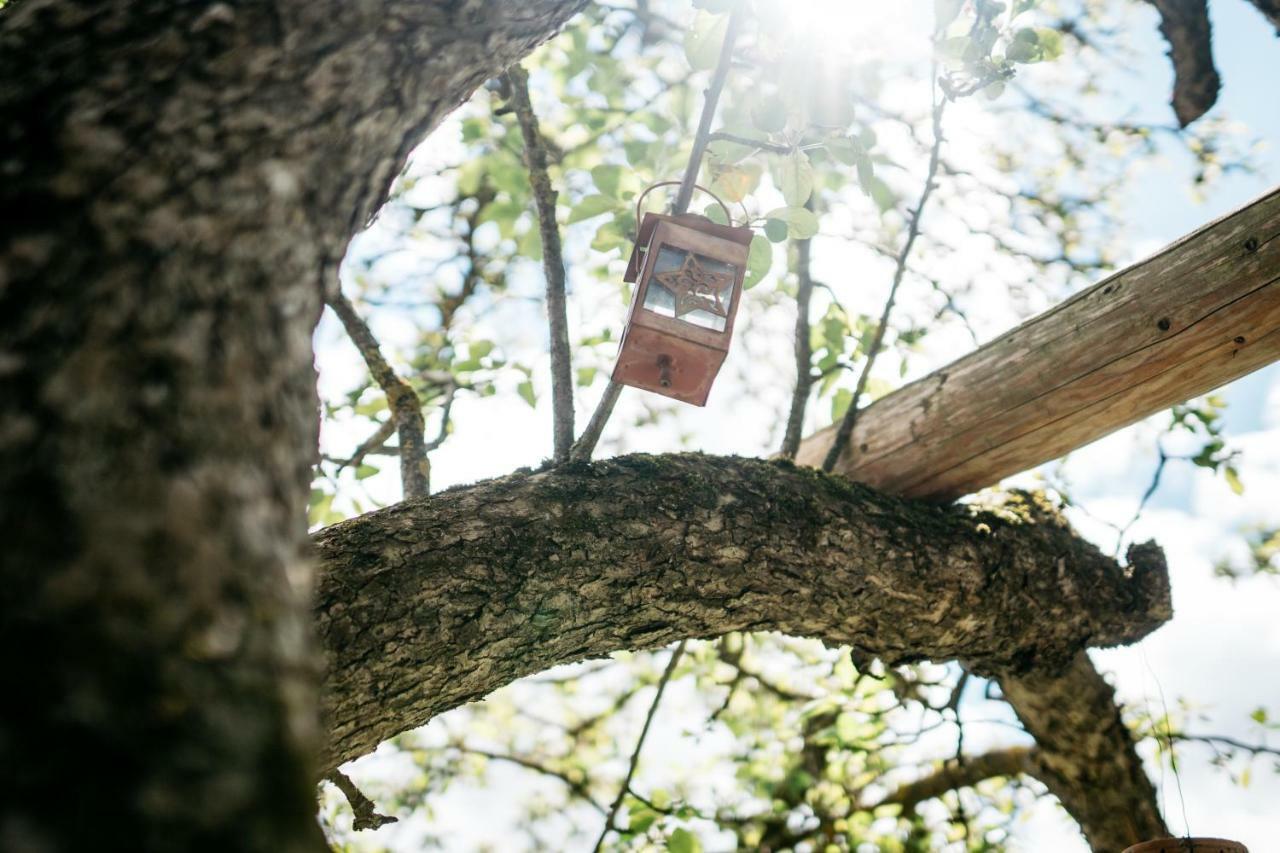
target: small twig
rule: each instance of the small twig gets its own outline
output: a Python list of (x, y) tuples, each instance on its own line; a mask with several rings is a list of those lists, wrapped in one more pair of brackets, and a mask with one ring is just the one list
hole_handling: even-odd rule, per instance
[(328, 303), (338, 316), (352, 341), (360, 352), (374, 379), (386, 395), (399, 440), (402, 488), (406, 499), (429, 495), (429, 465), (424, 436), (425, 427), (419, 398), (409, 383), (397, 375), (383, 356), (379, 345), (368, 326), (355, 310), (351, 302), (335, 287), (328, 296)]
[(618, 793), (608, 811), (603, 829), (593, 848), (598, 853), (602, 846), (609, 832), (613, 830), (617, 814), (630, 788), (648, 732), (659, 706), (666, 688), (685, 650), (687, 641), (682, 640), (675, 649), (657, 684), (657, 691), (648, 711), (638, 739), (630, 759), (628, 769)]
[(566, 279), (560, 235), (556, 219), (557, 192), (549, 180), (547, 149), (530, 99), (527, 71), (518, 63), (511, 66), (504, 75), (510, 94), (509, 101), (519, 123), (524, 145), (524, 159), (528, 170), (542, 246), (543, 266), (546, 279), (546, 305), (549, 324), (554, 436), (554, 458), (557, 463), (568, 462), (574, 434), (574, 408), (566, 298)]
[(797, 286), (795, 335), (793, 344), (796, 368), (796, 378), (781, 453), (786, 459), (794, 459), (800, 445), (805, 411), (812, 386), (810, 329), (809, 316), (813, 284), (810, 267), (811, 251), (811, 240), (806, 239), (795, 242)]
[(1197, 735), (1173, 732), (1166, 735), (1167, 739), (1185, 742), (1197, 742), (1212, 745), (1220, 744), (1232, 750), (1239, 750), (1254, 755), (1268, 755), (1280, 757), (1280, 748), (1272, 747), (1262, 744), (1249, 744), (1227, 736), (1209, 735)]
[(1114, 556), (1119, 556), (1126, 534), (1140, 518), (1147, 504), (1159, 487), (1165, 467), (1172, 457), (1167, 454), (1159, 439), (1157, 439), (1158, 462), (1148, 486), (1144, 492), (1134, 513), (1127, 523), (1117, 528), (1117, 535)]
[(358, 831), (369, 829), (376, 829), (387, 824), (397, 822), (398, 818), (378, 813), (375, 805), (355, 784), (351, 779), (340, 770), (335, 769), (326, 778), (342, 792), (351, 808), (354, 816), (353, 828)]
[(490, 760), (510, 763), (548, 777), (557, 779), (565, 784), (571, 792), (586, 802), (601, 814), (605, 814), (605, 809), (593, 798), (585, 781), (576, 779), (566, 773), (547, 766), (531, 759), (519, 755), (493, 752), (468, 746), (464, 744), (459, 744), (455, 747), (463, 752), (480, 756)]
[(778, 154), (790, 154), (796, 149), (792, 146), (784, 145), (750, 138), (723, 131), (718, 131), (709, 135), (709, 141), (726, 141), (760, 150)]
[(883, 308), (879, 322), (851, 401), (842, 419), (833, 442), (823, 462), (822, 471), (831, 472), (848, 447), (860, 409), (860, 404), (873, 367), (881, 349), (899, 287), (904, 277), (910, 252), (919, 234), (922, 216), (927, 202), (933, 191), (940, 161), (940, 154), (943, 141), (942, 120), (946, 99), (935, 95), (932, 119), (934, 139), (924, 186), (910, 221), (907, 237), (899, 254), (891, 286)]
[(359, 445), (348, 459), (339, 461), (338, 472), (347, 467), (355, 467), (360, 465), (366, 456), (378, 453), (396, 430), (396, 425), (394, 419), (390, 419), (380, 425), (376, 431), (365, 441)]
[(442, 416), (439, 430), (435, 439), (425, 445), (424, 452), (430, 452), (441, 446), (448, 436), (452, 406), (454, 402), (459, 384), (450, 382), (441, 411)]
[(610, 379), (586, 428), (571, 450), (570, 458), (574, 461), (589, 461), (614, 408), (623, 386)]

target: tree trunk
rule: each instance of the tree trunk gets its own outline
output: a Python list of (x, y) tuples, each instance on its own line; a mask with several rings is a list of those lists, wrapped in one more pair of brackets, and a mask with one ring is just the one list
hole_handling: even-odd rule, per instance
[(936, 507), (889, 497), (863, 486), (784, 463), (688, 455), (630, 457), (498, 479), (395, 506), (327, 528), (315, 537), (322, 566), (317, 619), (327, 659), (324, 701), (331, 734), (326, 769), (366, 753), (385, 739), (530, 673), (622, 649), (656, 648), (679, 639), (746, 630), (774, 630), (852, 646), (860, 657), (878, 656), (889, 663), (957, 659), (981, 674), (1063, 669), (1083, 647), (1131, 642), (1171, 616), (1163, 555), (1152, 545), (1134, 548), (1126, 571), (1032, 501), (1017, 502), (999, 512)]
[(0, 605), (0, 646), (11, 694), (0, 723), (0, 847), (6, 850), (317, 849), (323, 844), (314, 820), (315, 664), (307, 623), (311, 573), (299, 557), (318, 420), (310, 336), (348, 238), (375, 210), (412, 146), (480, 83), (550, 35), (582, 0), (220, 3), (127, 3), (15, 0), (0, 12), (0, 205), (12, 215), (0, 237)]

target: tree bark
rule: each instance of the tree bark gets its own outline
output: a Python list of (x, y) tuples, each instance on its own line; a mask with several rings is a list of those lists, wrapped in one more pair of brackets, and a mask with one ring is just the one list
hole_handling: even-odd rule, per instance
[(1134, 749), (1132, 736), (1122, 721), (1113, 689), (1102, 677), (1084, 652), (1080, 652), (1063, 671), (1031, 671), (999, 678), (1005, 697), (1016, 711), (1025, 728), (1037, 741), (1029, 772), (1044, 783), (1079, 824), (1094, 850), (1117, 852), (1143, 840), (1168, 836), (1168, 830), (1157, 808), (1154, 789)]
[(688, 637), (712, 637), (734, 630), (774, 630), (852, 646), (860, 657), (878, 656), (889, 664), (958, 658), (977, 673), (1005, 673), (1066, 666), (1083, 647), (1135, 641), (1171, 616), (1163, 555), (1152, 545), (1134, 548), (1127, 572), (1070, 531), (1056, 515), (1028, 498), (995, 512), (939, 507), (889, 497), (849, 481), (781, 463), (690, 455), (628, 457), (502, 478), (391, 507), (322, 530), (315, 539), (322, 567), (317, 622), (327, 657), (324, 699), (330, 734), (325, 769), (371, 751), (379, 742), (530, 673), (622, 649), (651, 649)]
[(0, 11), (0, 205), (13, 216), (0, 234), (0, 638), (6, 678), (21, 694), (5, 704), (0, 730), (0, 848), (8, 850), (158, 849), (298, 850), (322, 847), (314, 818), (315, 664), (307, 623), (311, 574), (299, 554), (306, 541), (303, 513), (318, 430), (310, 335), (349, 236), (370, 218), (412, 146), (479, 84), (551, 34), (582, 0), (187, 3), (16, 0)]
[(1213, 60), (1211, 30), (1207, 0), (1147, 0), (1158, 10), (1161, 17), (1160, 30), (1169, 45), (1169, 54), (1175, 77), (1171, 103), (1180, 126), (1185, 127), (1208, 111), (1216, 102), (1221, 82)]

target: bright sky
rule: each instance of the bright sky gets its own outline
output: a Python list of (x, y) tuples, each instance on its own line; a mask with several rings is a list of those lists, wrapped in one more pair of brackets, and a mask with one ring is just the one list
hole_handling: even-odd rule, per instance
[[(1261, 704), (1280, 712), (1280, 579), (1271, 576), (1231, 582), (1213, 577), (1212, 565), (1226, 554), (1241, 525), (1251, 522), (1280, 524), (1280, 366), (1273, 366), (1226, 387), (1229, 446), (1244, 451), (1239, 466), (1246, 494), (1234, 497), (1221, 478), (1190, 466), (1172, 465), (1132, 536), (1159, 540), (1170, 558), (1175, 619), (1137, 647), (1094, 653), (1100, 667), (1113, 675), (1122, 699), (1160, 714), (1163, 700), (1173, 710), (1179, 697), (1190, 697), (1209, 718), (1187, 728), (1257, 742), (1262, 736), (1247, 715)], [(1256, 761), (1251, 785), (1242, 789), (1208, 764), (1211, 753), (1194, 745), (1186, 747), (1180, 798), (1174, 780), (1151, 764), (1151, 776), (1161, 784), (1166, 816), (1173, 830), (1240, 839), (1258, 853), (1271, 849), (1267, 835), (1280, 827), (1280, 778), (1265, 761)], [(1190, 195), (1185, 158), (1175, 153), (1148, 168), (1122, 203), (1133, 238), (1133, 260), (1251, 199), (1280, 181), (1280, 151), (1273, 147), (1262, 152), (1260, 173), (1228, 175), (1199, 203)], [(481, 402), (461, 401), (455, 410), (458, 431), (433, 457), (433, 489), (506, 473), (545, 458), (551, 445), (549, 409), (543, 404), (533, 411), (510, 392)], [(1225, 84), (1219, 107), (1264, 139), (1280, 140), (1280, 118), (1275, 91), (1280, 45), (1261, 16), (1243, 0), (1212, 0), (1216, 59)], [(1144, 423), (1074, 453), (1062, 468), (1074, 486), (1073, 494), (1096, 516), (1121, 523), (1131, 514), (1156, 462), (1151, 442), (1158, 426)], [(760, 453), (787, 389), (781, 386), (733, 403), (732, 411), (718, 406), (681, 412), (679, 428), (694, 436), (693, 445), (714, 452)], [(508, 768), (494, 770), (494, 787), (484, 792), (460, 786), (439, 798), (431, 831), (453, 840), (450, 849), (472, 849), (486, 838), (505, 849), (490, 820), (494, 802), (531, 784), (529, 775)], [(1132, 32), (1132, 48), (1144, 59), (1130, 71), (1134, 101), (1148, 104), (1136, 118), (1167, 123), (1171, 75), (1151, 11), (1149, 29)], [(1018, 827), (1013, 849), (1050, 853), (1087, 850), (1072, 824), (1056, 807), (1037, 805)], [(323, 390), (336, 395), (354, 385), (365, 370), (328, 317), (316, 337)], [(606, 451), (672, 450), (673, 436), (650, 432), (635, 436), (614, 428)], [(408, 340), (416, 318), (380, 312), (375, 329), (385, 341)], [(755, 332), (779, 336), (766, 352), (789, 349), (789, 319), (781, 313)], [(601, 309), (585, 290), (573, 294), (570, 323), (586, 323)], [(1089, 516), (1075, 514), (1077, 527), (1110, 551), (1114, 534)], [(966, 735), (968, 745), (1008, 741), (1006, 728), (975, 725)], [(448, 141), (434, 140), (418, 156), (423, 169), (452, 159)], [(403, 850), (413, 834), (391, 826), (365, 838)], [(763, 350), (736, 342), (725, 376), (747, 367), (747, 358)], [(373, 494), (394, 494), (394, 474), (389, 471), (368, 481)], [(593, 407), (599, 385), (578, 397), (580, 425)], [(615, 423), (636, 412), (641, 404), (633, 395), (625, 397)], [(682, 702), (677, 694), (663, 712), (674, 729)], [(978, 704), (965, 709), (970, 719), (990, 719), (992, 708)], [(520, 332), (530, 347), (542, 347), (543, 328)], [(357, 773), (390, 772), (374, 760), (356, 765)], [(326, 426), (328, 440), (344, 441), (343, 426)], [(886, 9), (897, 4), (859, 4), (860, 13)], [(651, 752), (658, 763), (665, 746), (659, 739)], [(829, 253), (825, 262), (838, 268), (841, 259)], [(502, 324), (510, 314), (479, 321)], [(832, 9), (846, 8), (832, 0), (823, 0)]]

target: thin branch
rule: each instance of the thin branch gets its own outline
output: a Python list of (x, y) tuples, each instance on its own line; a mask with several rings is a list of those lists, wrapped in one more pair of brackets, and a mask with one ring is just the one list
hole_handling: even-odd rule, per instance
[(1265, 744), (1249, 744), (1227, 736), (1190, 734), (1174, 732), (1167, 735), (1168, 739), (1183, 742), (1197, 742), (1211, 745), (1221, 745), (1226, 747), (1230, 750), (1236, 750), (1247, 752), (1252, 755), (1268, 755), (1280, 757), (1280, 748), (1272, 747)]
[(966, 757), (962, 762), (948, 762), (931, 774), (899, 787), (869, 808), (892, 804), (901, 805), (904, 813), (912, 811), (922, 802), (939, 797), (950, 791), (966, 787), (971, 787), (986, 779), (1032, 773), (1034, 750), (1028, 747), (1012, 747), (992, 751), (982, 755)]
[(610, 379), (586, 428), (573, 447), (571, 453), (571, 461), (589, 461), (597, 443), (612, 413), (623, 386), (617, 382)]
[(709, 87), (705, 92), (704, 104), (689, 160), (673, 208), (673, 213), (678, 215), (686, 212), (689, 206), (704, 152), (709, 141), (712, 123), (720, 95), (726, 81), (731, 64), (734, 47), (743, 16), (743, 4), (737, 4), (731, 11), (720, 53)]
[(709, 135), (709, 141), (726, 141), (745, 146), (751, 147), (756, 150), (779, 154), (790, 154), (795, 150), (793, 146), (784, 145), (770, 142), (765, 140), (754, 139), (723, 131), (718, 131)]
[(933, 191), (940, 161), (940, 154), (943, 141), (942, 120), (946, 99), (936, 96), (932, 115), (934, 139), (924, 186), (915, 209), (912, 214), (907, 236), (899, 254), (890, 290), (882, 311), (880, 319), (852, 398), (822, 465), (823, 472), (830, 472), (847, 449), (859, 414), (861, 401), (874, 364), (881, 350), (899, 287), (904, 277), (910, 252), (919, 234), (922, 216), (928, 200)]
[(493, 752), (468, 746), (464, 744), (457, 744), (456, 748), (463, 752), (483, 757), (490, 760), (510, 763), (548, 777), (557, 779), (565, 784), (573, 794), (585, 801), (601, 814), (605, 814), (605, 808), (593, 798), (585, 781), (573, 778), (568, 773), (554, 769), (531, 759), (519, 755)]
[(409, 383), (397, 375), (383, 356), (379, 345), (368, 326), (355, 310), (351, 302), (335, 286), (328, 296), (328, 303), (338, 316), (351, 339), (363, 357), (374, 379), (386, 395), (399, 440), (402, 489), (407, 499), (429, 495), (429, 465), (424, 436), (425, 426), (419, 398)]
[(666, 688), (685, 650), (687, 641), (682, 640), (675, 649), (657, 684), (657, 691), (648, 711), (636, 745), (631, 756), (627, 772), (617, 795), (609, 808), (603, 829), (592, 850), (599, 852), (609, 832), (613, 830), (617, 814), (630, 788), (648, 732), (659, 706)]
[(347, 467), (358, 467), (367, 455), (379, 453), (396, 429), (395, 419), (390, 419), (380, 425), (376, 431), (365, 441), (359, 445), (348, 459), (338, 461), (338, 472)]
[(813, 283), (810, 267), (811, 255), (811, 240), (805, 239), (796, 242), (795, 270), (797, 275), (796, 316), (794, 342), (796, 377), (781, 453), (786, 459), (794, 459), (800, 445), (805, 411), (812, 386), (810, 328), (809, 317)]
[(387, 824), (397, 822), (398, 818), (378, 813), (375, 805), (342, 770), (335, 769), (326, 778), (342, 792), (351, 808), (354, 816), (353, 828), (358, 831), (369, 829), (376, 829)]
[(530, 98), (527, 72), (520, 64), (510, 66), (504, 77), (510, 92), (510, 102), (519, 124), (524, 142), (524, 159), (528, 170), (539, 227), (546, 284), (546, 303), (549, 325), (554, 434), (554, 459), (558, 464), (569, 460), (574, 434), (574, 401), (565, 289), (565, 267), (556, 215), (557, 193), (549, 180), (547, 151)]

